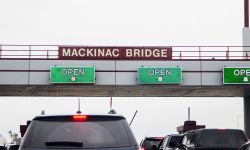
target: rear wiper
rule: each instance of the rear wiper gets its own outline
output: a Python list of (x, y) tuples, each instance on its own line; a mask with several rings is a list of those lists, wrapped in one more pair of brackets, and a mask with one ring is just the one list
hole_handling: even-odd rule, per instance
[(79, 142), (69, 141), (51, 141), (49, 142), (45, 142), (46, 146), (67, 146), (82, 147), (83, 146), (83, 142)]

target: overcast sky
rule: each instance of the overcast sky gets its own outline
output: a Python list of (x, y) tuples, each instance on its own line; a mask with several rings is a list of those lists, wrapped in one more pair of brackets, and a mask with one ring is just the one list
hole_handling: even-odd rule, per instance
[(72, 0), (14, 0), (0, 0), (0, 43), (5, 44), (72, 44), (95, 45), (167, 45), (241, 45), (242, 41), (243, 13), (243, 0)]
[[(243, 0), (0, 0), (0, 44), (60, 44), (67, 45), (71, 44), (82, 45), (124, 46), (131, 45), (135, 46), (154, 45), (163, 45), (167, 46), (178, 45), (242, 45), (243, 9)], [(199, 124), (204, 124), (208, 127), (217, 128), (243, 128), (242, 123), (243, 106), (242, 102), (242, 98), (114, 98), (114, 107), (130, 121), (135, 110), (139, 111), (137, 116), (132, 126), (138, 141), (145, 136), (161, 136), (172, 133), (176, 131), (176, 126), (182, 124), (187, 117), (187, 107), (191, 105), (192, 113), (192, 119), (197, 120)], [(77, 98), (14, 98), (0, 97), (0, 116), (1, 120), (0, 129), (0, 134), (6, 135), (8, 130), (18, 131), (19, 124), (24, 123), (38, 114), (44, 109), (48, 114), (71, 113), (75, 113)], [(90, 113), (108, 112), (109, 107), (109, 98), (82, 98), (82, 105), (85, 113)], [(239, 125), (236, 124), (239, 119)]]

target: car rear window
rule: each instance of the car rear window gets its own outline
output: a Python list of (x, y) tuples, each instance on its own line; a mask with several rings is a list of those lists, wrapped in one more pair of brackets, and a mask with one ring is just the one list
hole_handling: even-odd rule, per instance
[(172, 136), (172, 139), (171, 137), (170, 142), (179, 143), (181, 143), (182, 137), (183, 136)]
[(201, 135), (198, 144), (201, 147), (239, 147), (244, 143), (247, 141), (247, 140), (244, 133), (242, 131), (238, 130), (203, 130), (201, 133)]
[[(130, 146), (129, 136), (126, 129), (124, 120), (97, 121), (73, 122), (67, 122), (57, 121), (59, 122), (46, 121), (34, 120), (31, 125), (29, 130), (29, 134), (25, 137), (25, 141), (23, 144), (23, 148), (60, 148), (63, 146), (56, 146), (45, 144), (51, 142), (73, 142), (82, 143), (82, 148), (102, 148), (106, 147), (108, 148), (123, 147)], [(64, 145), (63, 148), (71, 148), (71, 145)]]
[(145, 148), (149, 149), (153, 147), (151, 146), (154, 145), (157, 147), (161, 141), (161, 139), (147, 139), (145, 143)]

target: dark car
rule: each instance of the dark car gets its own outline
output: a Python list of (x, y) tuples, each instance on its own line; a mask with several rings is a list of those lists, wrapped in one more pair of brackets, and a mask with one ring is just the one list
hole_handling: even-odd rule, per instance
[(195, 130), (185, 133), (182, 140), (182, 145), (178, 148), (182, 150), (184, 149), (187, 150), (234, 150), (238, 150), (242, 144), (246, 142), (247, 138), (245, 134), (242, 130), (236, 129), (198, 129), (200, 130)]
[(78, 150), (84, 149), (85, 150), (136, 150), (138, 147), (137, 143), (129, 126), (126, 120), (123, 116), (117, 115), (108, 115), (67, 115), (45, 116), (39, 116), (34, 118), (31, 122), (24, 136), (20, 146), (19, 150), (36, 150), (40, 149), (53, 150), (59, 150), (63, 149)]
[(20, 145), (14, 144), (10, 145), (8, 145), (6, 146), (6, 150), (18, 150)]
[(164, 137), (145, 137), (141, 142), (140, 144), (141, 150), (154, 150), (156, 149), (163, 138)]
[(4, 146), (0, 146), (0, 150), (6, 150), (6, 147)]
[(250, 141), (249, 141), (245, 143), (240, 147), (240, 150), (250, 150)]
[(173, 150), (177, 149), (177, 146), (181, 145), (181, 143), (183, 135), (181, 134), (173, 134), (165, 136), (159, 145), (158, 150)]

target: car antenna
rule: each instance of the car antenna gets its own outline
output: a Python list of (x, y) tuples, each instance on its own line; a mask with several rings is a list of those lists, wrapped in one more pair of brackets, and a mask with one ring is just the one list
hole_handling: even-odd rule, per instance
[(132, 119), (129, 125), (130, 127), (131, 125), (132, 124), (135, 117), (138, 111), (136, 110)]
[(80, 98), (78, 98), (78, 111), (75, 113), (80, 114), (82, 113), (80, 107)]
[(110, 110), (112, 110), (112, 95), (110, 98)]
[(113, 109), (112, 108), (112, 95), (110, 98), (110, 112), (109, 110), (108, 114), (117, 114), (117, 112)]

